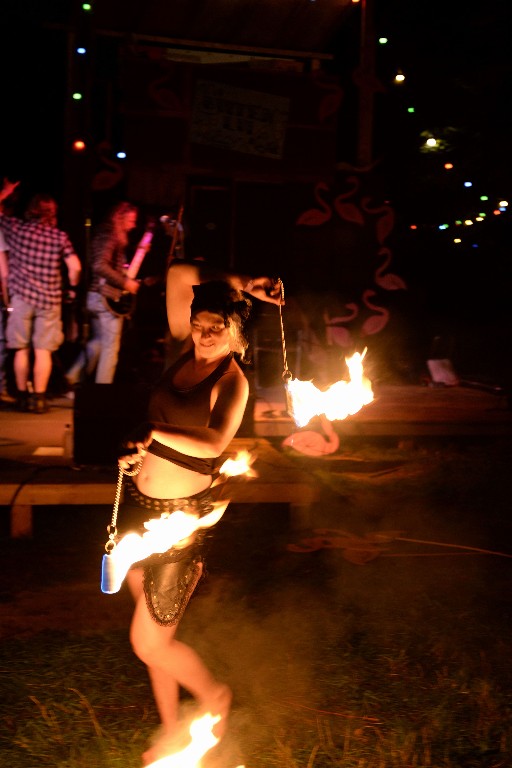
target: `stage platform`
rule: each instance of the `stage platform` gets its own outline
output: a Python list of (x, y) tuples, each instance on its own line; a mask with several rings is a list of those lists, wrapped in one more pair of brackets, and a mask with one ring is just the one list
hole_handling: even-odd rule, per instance
[[(112, 504), (117, 476), (115, 463), (109, 466), (90, 464), (77, 466), (67, 431), (73, 427), (74, 415), (73, 403), (64, 397), (51, 400), (49, 413), (40, 415), (20, 413), (4, 407), (0, 412), (0, 505), (10, 509), (11, 536), (31, 536), (33, 506)], [(463, 387), (382, 386), (374, 388), (375, 400), (356, 414), (333, 424), (340, 437), (340, 451), (346, 450), (352, 438), (371, 438), (419, 439), (429, 437), (479, 437), (512, 436), (512, 411), (504, 394)], [(232, 457), (237, 450), (247, 449), (255, 454), (258, 478), (248, 481), (243, 478), (232, 480), (229, 497), (236, 503), (286, 503), (290, 504), (292, 525), (300, 524), (303, 509), (316, 500), (315, 481), (303, 465), (293, 462), (293, 455), (280, 449), (281, 439), (297, 430), (286, 411), (285, 393), (282, 387), (258, 392), (254, 404), (253, 435), (235, 438), (227, 453)]]
[[(374, 401), (343, 421), (335, 421), (335, 428), (341, 437), (387, 436), (392, 437), (439, 435), (512, 435), (512, 410), (505, 395), (462, 386), (440, 387), (401, 385), (374, 386)], [(72, 428), (74, 419), (73, 402), (64, 397), (51, 399), (49, 412), (41, 415), (19, 413), (3, 405), (0, 409), (0, 459), (2, 466), (0, 483), (13, 465), (37, 465), (68, 466), (73, 463), (73, 456), (64, 454), (65, 431), (67, 426)], [(285, 393), (281, 386), (257, 391), (254, 400), (253, 429), (254, 437), (280, 438), (290, 435), (296, 428), (286, 411)]]
[[(402, 437), (437, 435), (495, 435), (512, 434), (512, 411), (504, 392), (480, 389), (468, 386), (374, 385), (374, 401), (364, 407), (356, 414), (342, 421), (335, 421), (335, 429), (341, 438), (373, 436)], [(286, 399), (283, 386), (257, 392), (254, 410), (254, 429), (257, 436), (276, 437), (285, 437), (295, 430), (295, 425), (286, 411)]]

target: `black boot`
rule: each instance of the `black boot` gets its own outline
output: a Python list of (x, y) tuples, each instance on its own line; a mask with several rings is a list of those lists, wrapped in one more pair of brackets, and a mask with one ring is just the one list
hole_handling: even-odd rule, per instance
[(28, 412), (33, 410), (33, 406), (30, 395), (29, 391), (22, 391), (18, 390), (16, 397), (16, 402), (15, 406), (17, 411), (22, 412)]
[(43, 414), (48, 412), (48, 408), (46, 400), (46, 396), (45, 393), (34, 393), (34, 405), (33, 412), (37, 414)]

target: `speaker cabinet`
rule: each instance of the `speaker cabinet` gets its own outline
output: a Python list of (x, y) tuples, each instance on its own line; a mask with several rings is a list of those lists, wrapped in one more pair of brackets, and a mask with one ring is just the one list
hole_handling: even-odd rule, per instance
[(88, 465), (97, 466), (116, 465), (123, 442), (138, 425), (147, 420), (147, 411), (150, 389), (148, 384), (106, 384), (84, 383), (75, 393), (73, 417), (74, 431), (73, 458), (76, 465)]

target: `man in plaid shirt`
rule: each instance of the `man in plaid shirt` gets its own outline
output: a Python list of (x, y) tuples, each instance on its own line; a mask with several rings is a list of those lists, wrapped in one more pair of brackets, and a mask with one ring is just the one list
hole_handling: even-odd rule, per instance
[[(14, 357), (14, 371), (17, 389), (17, 406), (19, 410), (46, 413), (46, 391), (52, 368), (52, 355), (63, 343), (62, 318), (62, 265), (67, 268), (69, 282), (72, 287), (78, 284), (81, 272), (81, 264), (66, 233), (56, 227), (57, 204), (50, 196), (36, 195), (28, 206), (25, 220), (0, 214), (0, 225), (9, 249), (9, 275), (8, 284), (11, 309), (8, 320), (6, 334), (8, 347), (16, 350)], [(5, 179), (0, 193), (0, 204), (14, 191), (19, 182), (13, 183)], [(35, 403), (29, 398), (28, 387), (30, 372), (31, 348), (34, 352), (34, 362), (32, 375)]]

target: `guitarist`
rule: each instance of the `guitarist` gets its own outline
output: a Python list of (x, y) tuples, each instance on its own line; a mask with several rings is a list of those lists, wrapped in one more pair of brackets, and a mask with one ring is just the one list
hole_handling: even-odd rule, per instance
[(105, 221), (98, 228), (91, 242), (91, 276), (89, 289), (87, 295), (87, 309), (90, 325), (89, 338), (86, 345), (66, 375), (68, 385), (73, 386), (78, 382), (84, 369), (89, 377), (95, 370), (95, 383), (108, 384), (113, 382), (117, 366), (123, 328), (124, 317), (109, 308), (109, 302), (116, 303), (124, 293), (135, 295), (138, 291), (140, 284), (138, 280), (126, 275), (127, 250), (129, 243), (129, 233), (136, 227), (138, 211), (130, 202), (122, 201), (113, 208)]

